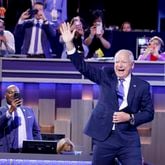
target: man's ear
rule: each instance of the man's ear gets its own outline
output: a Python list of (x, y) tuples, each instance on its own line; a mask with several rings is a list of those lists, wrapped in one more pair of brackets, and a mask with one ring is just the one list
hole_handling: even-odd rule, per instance
[(132, 69), (134, 69), (134, 63), (132, 63)]

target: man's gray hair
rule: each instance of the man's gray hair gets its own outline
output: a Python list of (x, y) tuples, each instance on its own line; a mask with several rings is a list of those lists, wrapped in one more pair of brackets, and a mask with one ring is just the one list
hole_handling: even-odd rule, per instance
[(114, 61), (116, 62), (116, 59), (119, 54), (127, 54), (128, 55), (131, 62), (134, 62), (134, 56), (132, 52), (132, 51), (126, 49), (122, 49), (118, 51), (117, 51), (114, 57)]

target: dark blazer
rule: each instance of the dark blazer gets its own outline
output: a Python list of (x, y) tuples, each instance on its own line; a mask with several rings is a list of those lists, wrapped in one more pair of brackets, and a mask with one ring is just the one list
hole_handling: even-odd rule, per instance
[[(8, 119), (7, 117), (6, 119), (6, 112), (8, 109), (8, 107), (6, 106), (4, 106), (0, 108), (0, 152), (9, 152), (11, 148), (14, 149), (18, 148), (18, 127), (14, 122), (12, 117)], [(20, 106), (22, 107), (20, 107), (23, 113), (25, 118), (26, 128), (27, 139), (30, 140), (36, 139), (37, 140), (41, 139), (40, 129), (36, 120), (34, 113), (32, 109), (28, 107)]]
[[(30, 21), (26, 21), (22, 24), (18, 24), (16, 25), (14, 33), (16, 45), (16, 53), (18, 53), (27, 54), (30, 46), (30, 42), (32, 33), (32, 28), (34, 25), (34, 20), (32, 19), (28, 20)], [(46, 58), (51, 58), (51, 52), (52, 54), (51, 46), (50, 42), (56, 37), (56, 33), (52, 26), (53, 25), (43, 23), (41, 29), (42, 27), (41, 38), (41, 42), (43, 50), (44, 53)], [(21, 51), (20, 53), (20, 49), (21, 47)]]
[[(91, 116), (85, 128), (84, 132), (91, 137), (100, 141), (104, 141), (110, 134), (112, 130), (113, 123), (112, 122), (112, 117), (114, 112), (119, 111), (118, 99), (116, 90), (117, 88), (117, 78), (113, 68), (104, 67), (100, 68), (95, 68), (97, 67), (92, 66), (84, 61), (81, 55), (76, 53), (69, 56), (72, 62), (75, 66), (85, 77), (98, 84), (100, 88), (100, 94), (98, 102), (96, 106), (92, 112)], [(126, 140), (130, 145), (129, 140), (133, 141), (132, 145), (139, 145), (140, 142), (136, 127), (142, 124), (153, 120), (154, 114), (154, 110), (150, 93), (150, 87), (149, 83), (136, 77), (132, 75), (131, 78), (130, 86), (127, 99), (128, 101), (128, 107), (122, 110), (127, 113), (134, 114), (135, 118), (135, 122), (134, 125), (131, 125), (130, 122), (125, 122), (117, 124), (115, 129), (119, 132), (122, 138)]]

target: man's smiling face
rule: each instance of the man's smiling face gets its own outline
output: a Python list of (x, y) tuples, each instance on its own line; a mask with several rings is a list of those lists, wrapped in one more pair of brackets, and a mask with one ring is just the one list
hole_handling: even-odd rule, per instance
[(131, 73), (133, 68), (134, 68), (134, 64), (133, 60), (130, 55), (128, 51), (124, 50), (120, 51), (115, 55), (114, 69), (116, 74), (118, 78), (125, 78)]

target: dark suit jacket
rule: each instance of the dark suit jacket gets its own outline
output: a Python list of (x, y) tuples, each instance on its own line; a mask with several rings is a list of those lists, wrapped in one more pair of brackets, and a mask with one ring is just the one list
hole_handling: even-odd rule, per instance
[[(14, 33), (16, 45), (16, 53), (18, 53), (27, 54), (30, 46), (30, 42), (32, 33), (32, 27), (34, 26), (33, 19), (28, 20), (30, 21), (26, 21), (22, 24), (17, 24)], [(46, 57), (47, 58), (51, 58), (51, 52), (52, 54), (51, 46), (50, 42), (53, 41), (56, 36), (56, 33), (52, 26), (49, 24), (43, 24), (41, 28), (42, 28), (41, 37), (41, 42), (44, 53)], [(21, 52), (20, 52), (19, 48), (20, 49), (21, 47)]]
[[(113, 113), (119, 110), (118, 100), (116, 91), (117, 87), (117, 78), (113, 68), (104, 67), (102, 68), (97, 68), (85, 62), (84, 61), (81, 55), (76, 53), (69, 56), (72, 62), (79, 71), (87, 78), (96, 83), (100, 86), (100, 94), (98, 102), (96, 106), (92, 112), (91, 116), (85, 128), (84, 132), (91, 137), (100, 141), (104, 141), (110, 134), (113, 126), (112, 119)], [(149, 83), (136, 77), (132, 75), (131, 78), (130, 86), (127, 99), (128, 101), (128, 107), (123, 110), (124, 112), (134, 114), (135, 118), (135, 122), (134, 125), (131, 125), (130, 122), (125, 122), (117, 124), (115, 129), (118, 131), (122, 139), (128, 141), (129, 145), (131, 140), (132, 145), (139, 145), (140, 142), (136, 127), (144, 123), (148, 122), (152, 120), (154, 116), (154, 110), (150, 93), (150, 87)]]
[[(15, 149), (18, 148), (18, 127), (14, 122), (12, 117), (8, 119), (7, 117), (6, 119), (6, 112), (8, 109), (8, 107), (6, 106), (4, 106), (0, 108), (0, 152), (9, 152), (11, 148)], [(22, 106), (20, 107), (23, 113), (25, 118), (26, 128), (27, 139), (29, 140), (38, 139), (38, 140), (42, 138), (41, 137), (40, 130), (35, 117), (33, 110), (27, 107)]]

